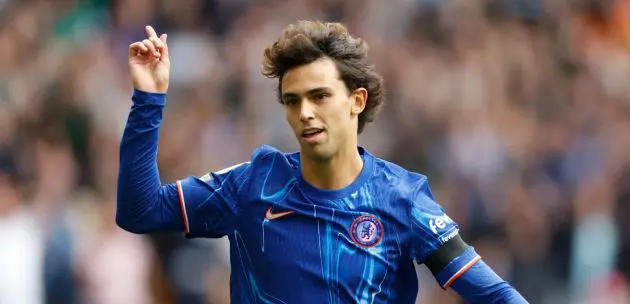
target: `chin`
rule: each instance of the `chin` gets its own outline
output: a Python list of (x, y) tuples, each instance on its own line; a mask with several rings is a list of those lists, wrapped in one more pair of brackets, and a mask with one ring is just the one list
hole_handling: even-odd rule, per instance
[(301, 151), (303, 153), (314, 161), (321, 162), (330, 160), (334, 154), (332, 150), (325, 145), (322, 144), (318, 145), (303, 145)]

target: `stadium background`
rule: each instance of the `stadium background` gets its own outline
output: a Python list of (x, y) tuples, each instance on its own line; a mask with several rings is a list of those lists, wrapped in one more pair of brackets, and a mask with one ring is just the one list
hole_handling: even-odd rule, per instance
[[(428, 175), (436, 195), (452, 217), (463, 226), (462, 235), (475, 246), (489, 264), (534, 303), (630, 303), (630, 145), (630, 113), (630, 1), (560, 0), (299, 0), (91, 0), (0, 0), (0, 304), (60, 303), (227, 303), (229, 270), (224, 241), (201, 240), (185, 241), (181, 234), (163, 234), (147, 237), (132, 235), (117, 228), (114, 222), (118, 146), (130, 104), (131, 89), (126, 60), (127, 46), (144, 35), (143, 26), (148, 23), (169, 34), (172, 66), (171, 86), (160, 143), (160, 168), (164, 182), (229, 166), (247, 159), (252, 149), (265, 142), (287, 151), (297, 149), (274, 95), (275, 82), (259, 75), (262, 50), (286, 25), (299, 19), (341, 20), (371, 44), (371, 58), (386, 77), (389, 94), (387, 107), (361, 137), (361, 143), (379, 156)], [(461, 303), (451, 293), (439, 290), (427, 271), (421, 268), (421, 303)]]

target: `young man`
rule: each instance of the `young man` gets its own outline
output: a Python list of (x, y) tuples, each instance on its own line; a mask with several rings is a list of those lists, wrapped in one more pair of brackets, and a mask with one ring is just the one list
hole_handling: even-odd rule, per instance
[(525, 303), (524, 299), (508, 284), (496, 275), (458, 235), (458, 227), (435, 201), (425, 176), (410, 172), (374, 156), (357, 144), (357, 138), (367, 122), (371, 121), (383, 100), (382, 78), (366, 62), (367, 46), (362, 40), (351, 36), (342, 24), (302, 21), (288, 27), (280, 38), (264, 51), (263, 75), (279, 79), (279, 97), (289, 123), (300, 144), (300, 152), (286, 154), (266, 145), (254, 151), (250, 161), (199, 177), (188, 177), (173, 184), (161, 185), (157, 165), (158, 134), (166, 99), (170, 66), (166, 34), (158, 37), (152, 27), (146, 27), (148, 38), (129, 46), (129, 60), (134, 88), (133, 104), (121, 144), (117, 222), (120, 227), (134, 233), (149, 233), (157, 231), (184, 231), (188, 237), (228, 237), (231, 245), (231, 303), (414, 303), (417, 295), (417, 280), (413, 262), (426, 264), (443, 288), (451, 286), (468, 301), (474, 303)]

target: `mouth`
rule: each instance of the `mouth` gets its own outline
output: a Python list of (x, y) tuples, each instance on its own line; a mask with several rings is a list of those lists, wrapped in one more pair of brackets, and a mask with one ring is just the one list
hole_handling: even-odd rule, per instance
[(308, 128), (302, 132), (302, 138), (303, 138), (309, 141), (317, 139), (324, 131), (323, 129), (315, 128)]

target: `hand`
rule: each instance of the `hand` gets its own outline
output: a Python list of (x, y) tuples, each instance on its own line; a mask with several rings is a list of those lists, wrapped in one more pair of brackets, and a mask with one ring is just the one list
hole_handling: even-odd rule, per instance
[(166, 93), (168, 89), (170, 64), (167, 43), (167, 34), (162, 34), (159, 38), (152, 26), (146, 26), (145, 30), (148, 38), (141, 41), (132, 43), (129, 47), (128, 58), (133, 86), (135, 89), (152, 93)]

